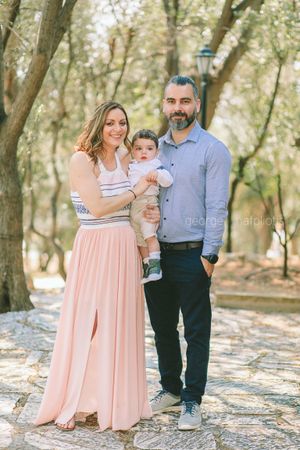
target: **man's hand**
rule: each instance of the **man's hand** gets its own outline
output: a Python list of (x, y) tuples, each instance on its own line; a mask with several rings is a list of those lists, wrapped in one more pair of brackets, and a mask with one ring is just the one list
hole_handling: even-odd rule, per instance
[(201, 256), (200, 255), (201, 261), (208, 276), (209, 277), (211, 277), (215, 267), (215, 265), (211, 263)]
[(144, 210), (143, 215), (147, 222), (155, 224), (159, 224), (160, 220), (160, 212), (158, 206), (156, 205), (147, 204), (145, 209)]
[(149, 182), (157, 182), (158, 174), (159, 173), (155, 170), (153, 170), (146, 174), (146, 180)]

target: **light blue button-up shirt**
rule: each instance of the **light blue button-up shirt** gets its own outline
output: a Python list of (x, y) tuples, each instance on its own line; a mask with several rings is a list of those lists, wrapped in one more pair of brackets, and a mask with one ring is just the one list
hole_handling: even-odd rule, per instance
[(160, 140), (160, 152), (159, 157), (164, 167), (170, 172), (174, 179), (173, 184), (168, 188), (161, 188), (160, 197), (161, 222), (158, 231), (158, 237), (160, 241), (169, 243), (204, 240), (202, 255), (218, 254), (220, 248), (223, 243), (222, 238), (224, 230), (224, 223), (227, 216), (227, 208), (231, 159), (230, 153), (225, 145), (203, 129), (196, 120), (194, 126), (186, 138), (178, 144), (173, 141), (170, 129)]

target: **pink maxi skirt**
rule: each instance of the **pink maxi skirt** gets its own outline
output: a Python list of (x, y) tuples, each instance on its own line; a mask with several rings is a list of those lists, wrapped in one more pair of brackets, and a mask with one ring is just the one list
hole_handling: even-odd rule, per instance
[[(78, 413), (91, 414), (96, 411), (100, 430), (128, 430), (141, 419), (151, 417), (151, 409), (148, 402), (145, 367), (144, 340), (144, 298), (140, 282), (141, 276), (140, 262), (135, 235), (131, 227), (126, 225), (92, 230), (79, 229), (75, 239), (66, 285), (64, 297), (50, 369), (45, 391), (35, 424), (38, 425), (52, 421), (65, 423)], [(92, 340), (93, 329), (97, 317), (97, 328)]]

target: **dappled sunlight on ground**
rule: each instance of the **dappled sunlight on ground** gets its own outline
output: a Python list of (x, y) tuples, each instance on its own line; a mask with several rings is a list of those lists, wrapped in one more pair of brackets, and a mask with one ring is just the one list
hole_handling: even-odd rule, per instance
[[(198, 450), (281, 450), (285, 449), (294, 450), (300, 448), (299, 425), (299, 400), (300, 360), (299, 355), (300, 339), (299, 335), (300, 321), (298, 314), (278, 313), (267, 314), (259, 311), (233, 310), (213, 306), (213, 320), (210, 359), (207, 388), (202, 405), (203, 425), (198, 431), (182, 432), (177, 431), (178, 412), (156, 415), (150, 420), (143, 420), (127, 432), (113, 432), (95, 433), (97, 426), (96, 415), (89, 417), (86, 422), (79, 422), (74, 433), (61, 433), (51, 424), (34, 428), (32, 421), (36, 415), (46, 381), (59, 315), (63, 291), (60, 277), (35, 276), (34, 280), (39, 287), (31, 296), (35, 309), (25, 312), (0, 314), (0, 381), (0, 448), (20, 448), (24, 450), (43, 449), (47, 450), (71, 448), (75, 450), (102, 448), (123, 450), (127, 449)], [(145, 333), (147, 378), (150, 398), (160, 386), (153, 332), (147, 316)], [(182, 339), (183, 329), (181, 321), (180, 328), (182, 354), (186, 353), (186, 342)]]
[(35, 289), (40, 290), (42, 290), (63, 289), (65, 285), (65, 280), (64, 282), (63, 278), (58, 275), (50, 275), (42, 273), (36, 273), (32, 275), (32, 276), (34, 287)]

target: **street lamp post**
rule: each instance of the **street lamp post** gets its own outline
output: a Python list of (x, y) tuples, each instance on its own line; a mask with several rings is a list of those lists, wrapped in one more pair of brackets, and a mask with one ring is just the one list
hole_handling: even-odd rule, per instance
[(207, 45), (201, 50), (200, 50), (196, 56), (197, 65), (199, 73), (201, 77), (201, 124), (202, 128), (206, 129), (206, 118), (207, 96), (207, 89), (208, 79), (211, 62), (215, 55)]

